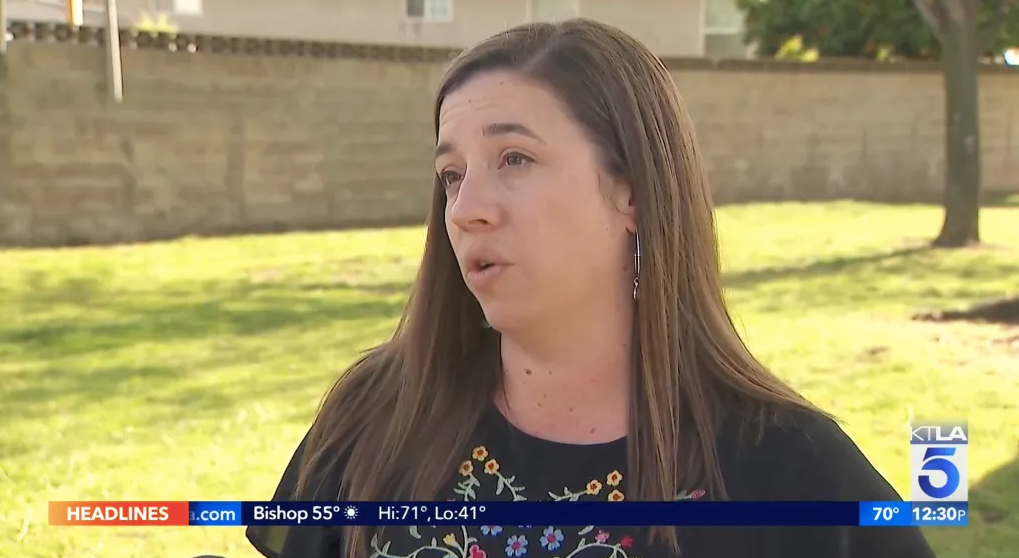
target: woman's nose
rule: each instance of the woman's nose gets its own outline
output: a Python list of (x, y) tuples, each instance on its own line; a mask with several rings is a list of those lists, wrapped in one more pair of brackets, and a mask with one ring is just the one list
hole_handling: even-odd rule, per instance
[(500, 219), (500, 213), (495, 190), (490, 173), (486, 170), (478, 172), (469, 171), (464, 177), (455, 195), (450, 211), (450, 219), (459, 228), (463, 230), (478, 230), (498, 226)]

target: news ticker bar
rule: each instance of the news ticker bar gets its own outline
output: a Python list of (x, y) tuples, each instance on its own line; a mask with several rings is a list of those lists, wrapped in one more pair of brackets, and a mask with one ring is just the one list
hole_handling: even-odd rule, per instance
[(405, 502), (265, 502), (207, 501), (203, 502), (49, 502), (49, 524), (58, 526), (344, 526), (515, 525), (698, 526), (968, 526), (968, 502), (561, 502), (447, 502), (437, 503)]

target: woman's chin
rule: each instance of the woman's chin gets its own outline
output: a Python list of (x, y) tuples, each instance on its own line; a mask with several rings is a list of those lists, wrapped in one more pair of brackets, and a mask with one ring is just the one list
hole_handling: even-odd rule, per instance
[(508, 308), (502, 307), (494, 307), (498, 305), (484, 306), (483, 310), (487, 327), (503, 333), (517, 329), (522, 325), (523, 317), (519, 312), (515, 312)]
[(494, 319), (487, 314), (484, 323), (484, 327), (498, 331), (503, 332), (505, 328), (505, 322), (496, 318)]

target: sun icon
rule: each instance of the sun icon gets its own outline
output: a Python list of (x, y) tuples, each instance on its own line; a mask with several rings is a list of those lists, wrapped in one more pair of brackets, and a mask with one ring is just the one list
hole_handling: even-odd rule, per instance
[(357, 519), (358, 513), (356, 508), (352, 506), (347, 506), (344, 511), (344, 517), (349, 520)]

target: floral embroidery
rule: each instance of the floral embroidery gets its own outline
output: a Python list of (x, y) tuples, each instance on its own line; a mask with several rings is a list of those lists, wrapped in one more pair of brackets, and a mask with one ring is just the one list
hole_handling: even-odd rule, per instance
[(481, 483), (473, 473), (474, 469), (473, 464), (469, 461), (464, 461), (460, 467), (460, 474), (466, 479), (458, 482), (453, 492), (462, 496), (463, 501), (475, 500), (477, 496), (474, 488), (481, 486)]
[(553, 492), (548, 493), (549, 497), (554, 501), (564, 501), (577, 502), (582, 496), (589, 495), (595, 495), (599, 494), (602, 488), (601, 482), (595, 479), (593, 479), (586, 484), (585, 488), (581, 491), (573, 492), (568, 487), (564, 487), (562, 494), (557, 494)]
[(702, 489), (697, 489), (688, 493), (685, 489), (677, 494), (676, 500), (692, 500), (702, 498), (706, 493), (706, 491)]
[(606, 479), (606, 483), (610, 486), (618, 486), (622, 480), (623, 476), (617, 469), (607, 475)]
[(519, 557), (523, 555), (527, 552), (527, 546), (528, 542), (525, 535), (513, 535), (507, 541), (506, 552), (507, 556), (514, 557)]
[[(581, 554), (585, 554), (587, 550), (596, 549), (601, 549), (609, 551), (608, 558), (631, 558), (625, 549), (629, 548), (633, 543), (633, 538), (629, 536), (624, 536), (619, 543), (613, 545), (608, 543), (609, 535), (606, 531), (599, 531), (595, 538), (595, 542), (588, 542), (583, 538), (580, 539), (575, 549), (568, 554), (566, 558), (573, 558)], [(605, 556), (604, 553), (599, 556)], [(590, 528), (585, 529), (587, 532)]]
[[(377, 534), (372, 537), (370, 542), (370, 546), (373, 551), (371, 558), (412, 558), (417, 556), (426, 551), (439, 552), (442, 558), (460, 558), (460, 556), (447, 548), (438, 546), (438, 541), (433, 537), (429, 545), (420, 547), (414, 551), (406, 555), (392, 554), (389, 551), (392, 541), (387, 541), (384, 546), (380, 547)], [(460, 548), (454, 535), (450, 534), (444, 538), (449, 545), (459, 550)], [(461, 528), (467, 542), (475, 540), (466, 536), (466, 528)]]
[[(503, 551), (507, 558), (522, 558), (536, 554), (542, 558), (637, 558), (629, 553), (636, 543), (634, 537), (614, 530), (610, 532), (593, 526), (570, 528), (563, 526), (538, 526), (534, 532), (531, 525), (508, 526), (487, 525), (473, 528), (473, 534), (464, 526), (459, 527), (459, 532), (444, 532), (435, 527), (407, 527), (408, 540), (414, 543), (413, 549), (391, 550), (394, 540), (387, 540), (381, 547), (377, 535), (371, 539), (372, 558), (489, 558), (489, 552), (499, 556), (495, 541), (488, 542), (492, 547), (485, 549), (486, 541), (498, 537), (497, 541), (504, 541)], [(460, 497), (447, 500), (476, 501), (483, 486), (501, 500), (526, 501), (525, 487), (516, 485), (516, 476), (506, 476), (500, 463), (486, 446), (477, 446), (471, 450), (469, 458), (460, 463), (453, 493)], [(549, 492), (548, 497), (553, 501), (605, 500), (613, 502), (625, 501), (625, 494), (620, 488), (624, 475), (618, 470), (613, 470), (603, 478), (590, 479), (579, 491), (564, 487), (561, 493)], [(707, 494), (703, 489), (690, 491), (684, 490), (677, 493), (676, 501), (701, 499)], [(539, 544), (532, 553), (528, 537), (537, 538)], [(494, 488), (491, 481), (481, 482), (486, 477), (494, 477)], [(421, 536), (426, 529), (431, 530), (427, 538)]]
[(562, 531), (551, 526), (549, 526), (542, 533), (541, 545), (551, 551), (553, 551), (559, 548), (564, 538)]
[[(525, 487), (515, 485), (515, 476), (510, 477), (506, 477), (499, 471), (500, 467), (498, 462), (494, 458), (485, 463), (485, 473), (496, 476), (498, 480), (495, 492), (497, 496), (502, 494), (504, 490), (508, 490), (512, 496), (513, 501), (524, 501), (528, 499), (521, 494)], [(476, 498), (472, 494), (472, 499)]]

